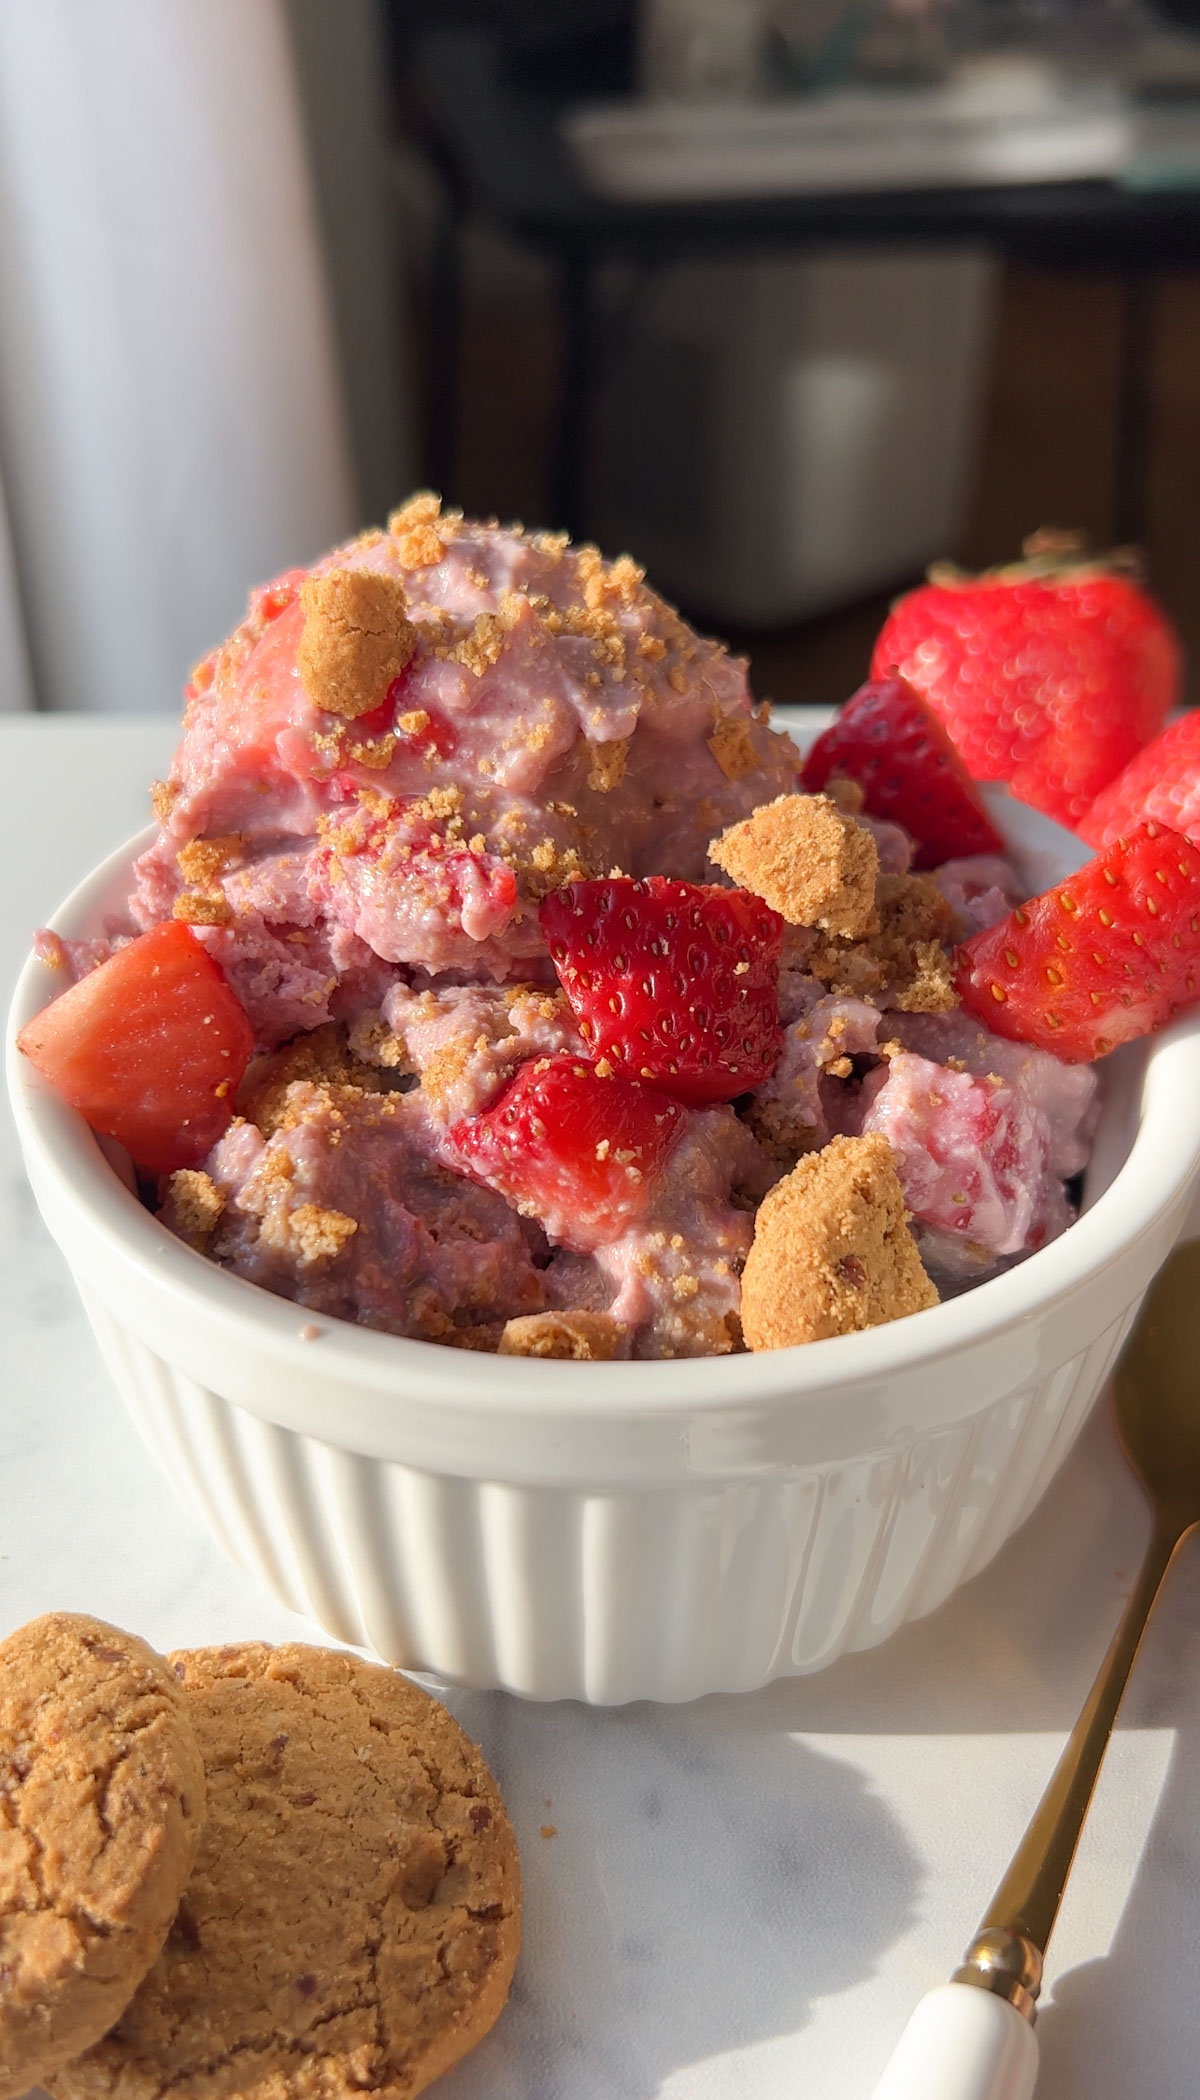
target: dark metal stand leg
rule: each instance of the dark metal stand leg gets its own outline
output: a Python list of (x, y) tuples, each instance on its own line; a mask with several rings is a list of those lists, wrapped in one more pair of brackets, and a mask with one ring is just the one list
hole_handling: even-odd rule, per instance
[(583, 253), (569, 249), (560, 260), (560, 280), (564, 334), (561, 385), (553, 468), (554, 525), (577, 538), (583, 525), (592, 348), (592, 325), (589, 264)]
[(1147, 492), (1151, 417), (1150, 391), (1155, 293), (1154, 279), (1142, 271), (1131, 271), (1125, 275), (1122, 297), (1115, 446), (1113, 531), (1116, 544), (1144, 545), (1148, 526)]
[(451, 503), (455, 494), (462, 332), (462, 261), (464, 210), (455, 182), (443, 179), (431, 264), (430, 352), (427, 379), (427, 423), (425, 473), (428, 484)]

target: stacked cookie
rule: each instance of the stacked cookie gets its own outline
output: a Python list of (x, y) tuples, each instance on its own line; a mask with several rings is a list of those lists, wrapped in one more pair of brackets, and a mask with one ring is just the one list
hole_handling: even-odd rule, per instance
[(181, 1653), (165, 1661), (138, 1639), (86, 1617), (54, 1613), (0, 1643), (0, 2100), (41, 2082), (60, 2100), (160, 2100), (164, 2097), (332, 2100), (369, 2090), (391, 2100), (409, 2100), (483, 2038), (506, 1998), (519, 1944), (520, 1884), (515, 1842), (501, 1798), (483, 1759), (443, 1707), (397, 1673), (336, 1651), (254, 1644)]

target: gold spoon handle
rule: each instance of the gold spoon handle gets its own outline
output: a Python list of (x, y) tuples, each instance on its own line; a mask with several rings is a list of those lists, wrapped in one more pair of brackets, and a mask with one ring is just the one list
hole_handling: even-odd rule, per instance
[(1096, 1679), (1038, 1806), (955, 1977), (955, 1981), (982, 1985), (1006, 1998), (1032, 2022), (1044, 1955), (1111, 1731), (1150, 1612), (1174, 1553), (1193, 1525), (1191, 1518), (1167, 1508), (1159, 1513), (1138, 1578)]

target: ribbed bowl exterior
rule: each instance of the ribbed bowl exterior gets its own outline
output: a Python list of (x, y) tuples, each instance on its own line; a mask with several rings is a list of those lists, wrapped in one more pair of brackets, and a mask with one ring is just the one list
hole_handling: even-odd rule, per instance
[[(1109, 1060), (1080, 1221), (1032, 1259), (945, 1304), (884, 1327), (790, 1350), (684, 1362), (569, 1365), (466, 1354), (319, 1319), (224, 1272), (179, 1243), (143, 1208), (76, 1115), (41, 1083), (14, 1046), (17, 1030), (57, 989), (52, 972), (32, 957), (17, 984), (7, 1058), (12, 1108), (38, 1207), (72, 1270), (105, 1357), (136, 1423), (172, 1481), (232, 1557), (331, 1634), (398, 1664), (539, 1699), (682, 1700), (816, 1670), (931, 1610), (986, 1563), (1029, 1513), (1064, 1457), (1102, 1385), (1149, 1282), (1184, 1227), (1200, 1172), (1200, 1010)], [(1037, 881), (1058, 880), (1082, 850), (1041, 816), (999, 800), (992, 808)], [(55, 917), (63, 933), (90, 934), (126, 896), (139, 840), (98, 868)]]
[(230, 1555), (292, 1609), (315, 1619), (327, 1632), (396, 1664), (476, 1687), (502, 1687), (527, 1697), (613, 1704), (641, 1698), (680, 1701), (821, 1669), (847, 1650), (868, 1648), (941, 1603), (962, 1580), (981, 1569), (1030, 1512), (1072, 1444), (1127, 1332), (1135, 1307), (1044, 1381), (1011, 1394), (973, 1419), (895, 1450), (868, 1451), (848, 1463), (786, 1471), (762, 1480), (651, 1489), (577, 1490), (448, 1476), (353, 1452), (264, 1420), (179, 1373), (85, 1293), (85, 1304), (102, 1351), (135, 1422), (170, 1479)]

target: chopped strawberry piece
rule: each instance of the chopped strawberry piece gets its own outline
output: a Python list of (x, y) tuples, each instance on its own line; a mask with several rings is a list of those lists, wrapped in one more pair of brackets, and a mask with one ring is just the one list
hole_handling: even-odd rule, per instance
[(254, 781), (261, 790), (284, 780), (290, 764), (302, 756), (310, 774), (319, 762), (308, 735), (296, 730), (293, 721), (297, 703), (295, 654), (304, 623), (303, 607), (297, 598), (281, 609), (249, 644), (241, 664), (219, 671), (206, 710), (207, 733), (214, 751), (222, 753), (221, 765), (229, 765), (228, 753), (236, 754), (236, 773), (241, 781)]
[(1154, 821), (1194, 839), (1200, 834), (1200, 709), (1171, 721), (1100, 793), (1077, 829), (1090, 844), (1101, 848), (1145, 822)]
[(1003, 853), (1004, 844), (942, 722), (904, 679), (895, 676), (865, 684), (842, 706), (834, 723), (819, 737), (809, 753), (803, 769), (803, 783), (811, 792), (823, 789), (831, 778), (846, 777), (861, 785), (867, 814), (902, 825), (919, 844), (913, 866), (927, 870), (951, 859)]
[(539, 1220), (553, 1241), (583, 1253), (615, 1238), (646, 1210), (659, 1175), (686, 1121), (685, 1111), (661, 1094), (629, 1080), (600, 1078), (592, 1067), (568, 1056), (525, 1062), (501, 1098), (482, 1114), (461, 1120), (449, 1130), (449, 1147), (467, 1171), (512, 1202), (521, 1213)]
[(899, 599), (882, 628), (872, 656), (871, 677), (904, 676), (939, 714), (975, 779), (1006, 781), (1017, 797), (1074, 827), (1102, 790), (1161, 727), (1180, 690), (1181, 654), (1178, 638), (1165, 614), (1134, 578), (1111, 563), (1086, 557), (1072, 535), (1039, 534), (1026, 544), (1027, 560), (976, 577), (937, 567), (927, 585)]
[(881, 1131), (892, 1147), (907, 1207), (918, 1222), (1002, 1257), (1038, 1248), (1064, 1228), (1071, 1216), (1061, 1180), (1051, 1167), (1051, 1125), (1018, 1081), (995, 1074), (978, 1077), (903, 1051), (868, 1075), (863, 1087), (862, 1132)]
[(544, 898), (539, 918), (556, 969), (591, 1054), (620, 1065), (623, 1072), (690, 1104), (725, 1101), (761, 1083), (773, 1069), (782, 1043), (776, 988), (784, 922), (769, 906), (749, 892), (652, 876), (643, 882), (627, 878), (572, 882)]
[(155, 1174), (199, 1165), (231, 1121), (234, 1098), (254, 1045), (250, 1021), (211, 957), (185, 924), (172, 920), (135, 939), (54, 1000), (20, 1032), (19, 1047), (54, 1088), (80, 1112), (92, 1128), (123, 1143), (139, 1166)]
[(251, 590), (249, 597), (248, 620), (264, 628), (298, 598), (301, 584), (308, 572), (303, 567), (292, 567), (264, 584)]
[[(412, 913), (426, 911), (451, 914), (471, 940), (482, 942), (506, 928), (517, 904), (517, 880), (511, 868), (491, 852), (451, 844), (415, 801), (376, 815), (359, 803), (345, 828), (312, 855), (309, 880), (310, 895), (336, 916), (345, 916), (381, 954), (387, 956), (387, 914), (396, 904)], [(358, 791), (349, 779), (335, 789), (349, 801), (357, 801)]]
[(1200, 996), (1200, 852), (1176, 832), (1148, 823), (1053, 889), (1018, 907), (999, 923), (974, 936), (959, 952), (958, 987), (963, 1006), (995, 1033), (1031, 1042), (1068, 1062), (1085, 1062), (1104, 1055), (1118, 1045), (1153, 1031)]

